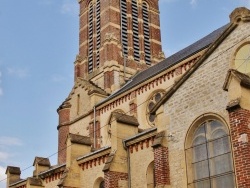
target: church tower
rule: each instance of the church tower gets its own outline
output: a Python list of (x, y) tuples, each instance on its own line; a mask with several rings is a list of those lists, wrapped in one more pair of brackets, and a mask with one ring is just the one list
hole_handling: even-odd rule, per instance
[[(160, 30), (159, 9), (158, 0), (79, 0), (80, 10), (79, 19), (80, 23), (79, 36), (79, 53), (74, 64), (74, 86), (68, 97), (58, 109), (59, 118), (58, 133), (58, 163), (63, 164), (66, 160), (66, 143), (69, 133), (84, 135), (92, 135), (90, 127), (100, 125), (92, 119), (94, 112), (95, 105), (116, 91), (134, 75), (139, 71), (146, 69), (164, 59), (161, 44)], [(93, 148), (98, 148), (96, 139), (91, 139)]]
[(158, 0), (87, 0), (79, 0), (80, 10), (79, 54), (75, 62), (75, 80), (79, 77), (92, 82), (104, 90), (108, 93), (112, 93), (118, 89), (132, 76), (138, 71), (145, 69), (163, 60), (164, 56), (162, 52), (160, 32), (159, 7)]

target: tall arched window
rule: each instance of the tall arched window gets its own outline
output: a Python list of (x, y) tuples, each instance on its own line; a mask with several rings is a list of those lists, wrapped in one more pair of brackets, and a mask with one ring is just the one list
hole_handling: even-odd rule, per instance
[(140, 55), (139, 50), (140, 52), (139, 39), (139, 31), (138, 24), (139, 26), (138, 19), (138, 9), (137, 2), (136, 0), (132, 0), (132, 20), (133, 36), (133, 41), (134, 55), (134, 59), (137, 61), (141, 60), (140, 59)]
[(143, 24), (144, 43), (145, 60), (146, 64), (150, 65), (151, 63), (151, 57), (150, 42), (150, 38), (149, 23), (148, 6), (146, 2), (143, 2), (142, 7)]
[(235, 188), (234, 174), (231, 150), (231, 144), (229, 135), (227, 127), (223, 123), (219, 121), (214, 119), (210, 119), (202, 122), (194, 131), (189, 139), (190, 143), (189, 147), (186, 150), (187, 167), (188, 183), (189, 187), (202, 188)]
[(127, 32), (128, 28), (127, 27), (127, 4), (126, 0), (122, 0), (120, 1), (121, 13), (121, 38), (123, 50), (123, 55), (127, 57), (128, 53), (128, 39)]
[(90, 74), (93, 70), (93, 4), (91, 1), (89, 4), (89, 5), (88, 24), (89, 22), (88, 35), (89, 44), (88, 53), (88, 70)]
[(147, 179), (147, 188), (153, 188), (155, 187), (155, 183), (154, 168), (154, 161), (152, 161), (149, 165), (147, 169), (146, 175)]
[(101, 11), (100, 0), (97, 0), (96, 3), (96, 68), (99, 68), (100, 62), (100, 55), (101, 39)]

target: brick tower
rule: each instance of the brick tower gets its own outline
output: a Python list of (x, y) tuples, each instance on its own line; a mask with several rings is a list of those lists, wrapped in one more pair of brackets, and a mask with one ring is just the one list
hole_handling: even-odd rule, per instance
[(157, 63), (164, 58), (163, 56), (161, 44), (160, 30), (159, 11), (158, 0), (152, 0), (148, 1), (144, 0), (119, 0), (115, 1), (111, 0), (79, 0), (80, 8), (80, 21), (79, 44), (79, 54), (75, 62), (75, 81), (78, 77), (91, 81), (103, 89), (108, 93), (111, 93), (121, 87), (121, 85), (138, 71), (144, 69)]
[[(145, 69), (155, 64), (164, 59), (161, 44), (158, 0), (152, 0), (148, 1), (144, 0), (79, 0), (80, 10), (79, 18), (80, 22), (79, 41), (79, 53), (74, 64), (75, 73), (74, 76), (75, 83), (73, 89), (68, 97), (58, 109), (59, 118), (58, 133), (58, 163), (63, 164), (66, 160), (66, 140), (69, 133), (72, 122), (78, 121), (81, 116), (86, 116), (86, 114), (92, 110), (95, 104), (87, 103), (91, 101), (98, 101), (90, 97), (93, 93), (98, 92), (98, 96), (102, 95), (103, 98), (117, 90), (132, 76), (138, 71)], [(84, 91), (80, 91), (80, 84)], [(88, 90), (86, 94), (83, 93)]]

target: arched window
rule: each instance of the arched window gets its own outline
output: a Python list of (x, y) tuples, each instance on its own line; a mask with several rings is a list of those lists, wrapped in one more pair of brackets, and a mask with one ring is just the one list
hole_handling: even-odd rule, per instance
[(123, 50), (123, 55), (127, 57), (128, 55), (128, 42), (127, 29), (128, 31), (127, 24), (127, 4), (126, 0), (120, 0), (121, 16), (121, 38)]
[(152, 109), (155, 105), (162, 97), (165, 93), (165, 91), (164, 90), (160, 90), (156, 92), (146, 101), (148, 101), (146, 110), (147, 118), (148, 121), (150, 126), (154, 126), (155, 124), (155, 117), (157, 116), (150, 114), (150, 110), (152, 110)]
[(93, 3), (91, 2), (90, 1), (89, 6), (88, 21), (89, 25), (88, 32), (88, 40), (89, 44), (88, 53), (88, 71), (90, 74), (93, 70)]
[(93, 188), (105, 188), (105, 185), (104, 178), (100, 177), (98, 178), (97, 178), (94, 184)]
[(133, 36), (133, 40), (134, 56), (134, 60), (139, 61), (140, 61), (140, 55), (139, 50), (140, 52), (139, 39), (139, 31), (138, 24), (139, 26), (138, 19), (138, 9), (137, 2), (136, 0), (132, 0), (132, 20)]
[(187, 167), (188, 183), (189, 187), (202, 188), (235, 188), (234, 174), (231, 149), (231, 144), (229, 135), (227, 127), (221, 122), (218, 120), (212, 119), (204, 121), (195, 129), (191, 135), (189, 147), (186, 150)]
[(150, 36), (149, 25), (149, 21), (148, 6), (146, 2), (143, 2), (142, 7), (143, 24), (144, 43), (145, 60), (146, 64), (149, 65), (151, 64), (151, 58), (150, 41)]
[(101, 11), (100, 0), (97, 0), (96, 3), (96, 68), (99, 68), (100, 62), (100, 55), (101, 39)]
[(147, 175), (146, 173), (147, 181), (147, 188), (153, 188), (155, 187), (155, 183), (154, 168), (154, 161), (152, 161), (149, 165), (147, 169)]

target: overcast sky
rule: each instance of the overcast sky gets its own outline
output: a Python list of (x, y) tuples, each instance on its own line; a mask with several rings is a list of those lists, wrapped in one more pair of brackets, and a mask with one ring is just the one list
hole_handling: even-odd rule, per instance
[[(49, 157), (52, 164), (56, 164), (57, 158), (57, 134), (58, 116), (56, 110), (68, 95), (73, 85), (73, 63), (78, 52), (78, 0), (0, 0), (0, 188), (5, 188), (5, 170), (7, 165), (18, 166), (23, 170), (22, 175), (22, 179), (32, 175), (33, 168), (32, 166), (35, 156), (45, 157)], [(250, 8), (250, 0), (160, 0), (162, 39), (163, 48), (166, 56), (170, 55), (189, 45), (197, 40), (229, 22), (229, 15), (236, 7), (243, 6)]]

